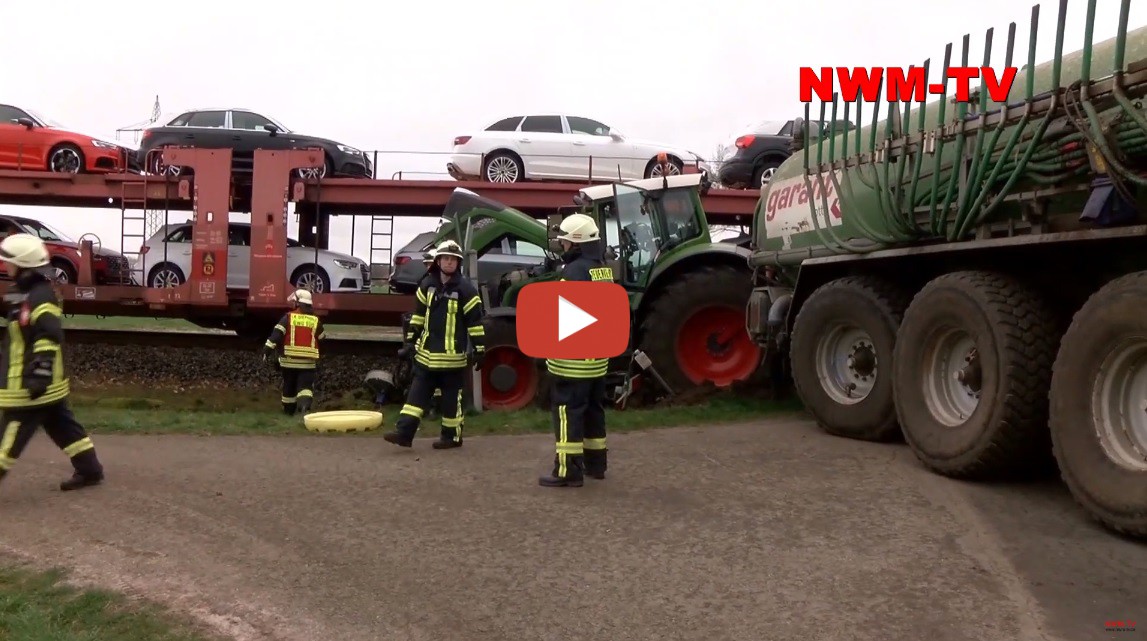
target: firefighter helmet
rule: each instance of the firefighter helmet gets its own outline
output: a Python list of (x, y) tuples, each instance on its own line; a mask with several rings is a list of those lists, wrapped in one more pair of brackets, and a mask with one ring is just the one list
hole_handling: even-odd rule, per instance
[(288, 302), (296, 302), (303, 305), (312, 305), (313, 303), (312, 295), (310, 291), (305, 289), (298, 289), (288, 297)]
[(439, 244), (437, 248), (434, 251), (434, 258), (436, 259), (443, 256), (453, 256), (462, 261), (463, 257), (462, 248), (454, 240), (446, 240)]
[(430, 250), (424, 253), (423, 261), (425, 265), (429, 265), (433, 263), (435, 259), (436, 255), (436, 251), (433, 247)]
[(11, 234), (0, 243), (0, 259), (21, 268), (31, 269), (48, 265), (50, 259), (48, 250), (41, 239), (33, 235), (25, 233)]
[(596, 223), (592, 217), (588, 215), (580, 213), (576, 213), (569, 216), (562, 221), (559, 228), (561, 232), (557, 237), (560, 240), (564, 240), (576, 243), (581, 243), (594, 241), (599, 239), (599, 231)]

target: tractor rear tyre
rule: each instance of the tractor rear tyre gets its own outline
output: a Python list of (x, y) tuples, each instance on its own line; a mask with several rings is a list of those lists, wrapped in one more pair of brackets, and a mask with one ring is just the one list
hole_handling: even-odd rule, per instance
[(516, 340), (515, 317), (488, 317), (485, 321), (485, 352), (481, 372), (483, 407), (488, 410), (521, 410), (534, 402), (540, 385), (543, 363), (522, 353), (518, 348)]
[(1142, 312), (1147, 301), (1147, 271), (1116, 278), (1091, 296), (1075, 316), (1063, 337), (1054, 365), (1050, 391), (1050, 426), (1055, 455), (1064, 481), (1078, 503), (1099, 522), (1111, 529), (1133, 537), (1147, 537), (1147, 415), (1143, 405), (1147, 392), (1147, 319)]
[(744, 315), (752, 289), (752, 281), (744, 271), (729, 267), (707, 266), (676, 279), (653, 302), (642, 324), (640, 349), (651, 358), (653, 365), (676, 393), (710, 383), (717, 387), (726, 387), (748, 378), (757, 370), (762, 358), (761, 350), (750, 338), (745, 328)]
[(1052, 459), (1048, 426), (1048, 393), (1059, 328), (1056, 315), (1035, 291), (1008, 275), (982, 271), (960, 271), (939, 276), (922, 288), (904, 314), (893, 358), (893, 381), (897, 413), (907, 442), (923, 465), (944, 476), (971, 479), (1014, 476), (1047, 469)]
[(805, 407), (825, 432), (837, 436), (859, 440), (882, 442), (897, 440), (900, 436), (893, 395), (892, 359), (901, 317), (909, 302), (909, 295), (895, 285), (878, 278), (861, 276), (840, 278), (817, 288), (801, 307), (796, 319), (790, 343), (790, 358), (793, 383)]

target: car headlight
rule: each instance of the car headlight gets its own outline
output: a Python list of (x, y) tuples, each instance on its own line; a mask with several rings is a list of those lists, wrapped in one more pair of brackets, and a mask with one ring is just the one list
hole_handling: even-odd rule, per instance
[(355, 148), (346, 145), (338, 144), (337, 146), (340, 151), (347, 154), (356, 155), (361, 155), (363, 152)]
[(350, 270), (359, 268), (359, 264), (355, 261), (346, 260), (338, 259), (334, 259), (334, 263), (341, 268)]
[(112, 143), (100, 140), (93, 139), (91, 142), (92, 146), (103, 149), (118, 149), (119, 145)]

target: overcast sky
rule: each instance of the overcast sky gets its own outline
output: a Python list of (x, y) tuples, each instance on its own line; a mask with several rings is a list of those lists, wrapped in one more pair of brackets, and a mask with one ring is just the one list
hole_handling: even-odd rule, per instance
[[(972, 64), (982, 60), (984, 30), (996, 27), (994, 63), (1002, 65), (1008, 21), (1017, 21), (1016, 60), (1025, 61), (1031, 2), (1024, 0), (933, 1), (931, 14), (905, 0), (711, 1), (582, 0), (558, 3), (518, 0), (394, 2), (376, 2), (266, 3), (208, 0), (169, 4), (123, 0), (111, 4), (58, 0), (31, 12), (7, 10), (0, 46), (0, 93), (2, 101), (29, 107), (84, 133), (115, 139), (115, 130), (148, 119), (157, 93), (164, 113), (205, 106), (243, 106), (268, 114), (298, 132), (327, 137), (364, 149), (428, 153), (389, 153), (380, 157), (379, 176), (405, 171), (442, 179), (453, 136), (475, 132), (496, 119), (524, 113), (561, 112), (596, 118), (631, 136), (677, 144), (709, 157), (718, 144), (727, 144), (751, 122), (799, 117), (798, 72), (800, 66), (905, 66), (932, 57), (934, 69), (942, 61), (944, 45), (972, 32)], [(106, 246), (120, 249), (119, 210), (48, 209), (0, 206), (0, 210), (39, 218), (74, 236), (95, 231)], [(1047, 61), (1053, 52), (1058, 1), (1042, 4), (1037, 61)], [(1065, 52), (1082, 47), (1086, 1), (1071, 0)], [(1119, 0), (1098, 1), (1096, 42), (1114, 36)], [(431, 219), (401, 219), (394, 248), (435, 225)], [(350, 218), (334, 220), (332, 249), (349, 249)], [(360, 218), (356, 254), (368, 261), (369, 221)], [(1147, 1), (1136, 0), (1131, 11), (1131, 29), (1147, 23)]]

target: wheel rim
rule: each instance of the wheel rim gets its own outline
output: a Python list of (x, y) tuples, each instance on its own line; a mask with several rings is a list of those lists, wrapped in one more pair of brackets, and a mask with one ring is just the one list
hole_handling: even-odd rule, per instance
[(50, 161), (50, 166), (53, 172), (64, 173), (77, 173), (80, 171), (82, 164), (80, 156), (76, 150), (69, 148), (63, 148), (55, 151), (52, 155)]
[(59, 283), (66, 284), (70, 282), (70, 280), (67, 271), (63, 268), (59, 266), (53, 266), (53, 274), (55, 281)]
[(682, 325), (677, 335), (676, 348), (680, 368), (687, 378), (695, 384), (711, 382), (720, 388), (749, 377), (759, 364), (760, 354), (759, 347), (753, 343), (745, 331), (743, 311), (729, 307), (709, 307), (694, 312)]
[(152, 173), (156, 175), (165, 175), (175, 177), (179, 176), (181, 172), (181, 167), (177, 166), (168, 165), (163, 162), (161, 154), (156, 154), (153, 162)]
[(771, 167), (766, 169), (762, 172), (760, 185), (763, 186), (769, 183), (772, 177), (776, 171), (776, 167)]
[(317, 273), (311, 272), (305, 272), (297, 279), (295, 286), (298, 289), (306, 289), (314, 293), (322, 293), (324, 289), (322, 280)]
[(297, 173), (300, 178), (306, 180), (314, 180), (324, 178), (327, 174), (325, 162), (321, 167), (317, 167), (301, 168), (297, 169)]
[(947, 329), (934, 333), (923, 351), (925, 358), (925, 379), (923, 383), (926, 403), (931, 414), (942, 424), (952, 427), (963, 425), (978, 408), (982, 390), (982, 371), (981, 362), (974, 340), (967, 332), (957, 329)]
[(489, 409), (518, 410), (529, 405), (536, 394), (538, 383), (538, 375), (533, 360), (512, 346), (503, 346), (487, 350), (482, 367), (482, 383), (483, 405)]
[(868, 333), (854, 326), (837, 324), (823, 333), (815, 351), (816, 372), (822, 388), (835, 402), (845, 405), (857, 404), (868, 397), (875, 385), (879, 371), (879, 364), (873, 340)]
[(172, 288), (177, 287), (180, 283), (180, 277), (172, 270), (168, 269), (164, 269), (157, 272), (153, 278), (152, 286), (158, 288)]
[(1109, 459), (1120, 466), (1135, 472), (1147, 472), (1147, 339), (1130, 339), (1122, 343), (1110, 352), (1105, 359), (1093, 387), (1091, 403), (1095, 424), (1094, 428), (1101, 445)]
[[(655, 163), (650, 173), (650, 177), (659, 177), (663, 175), (662, 167), (660, 163)], [(681, 171), (675, 163), (669, 162), (669, 168), (668, 175), (672, 176), (681, 174)]]
[(493, 182), (505, 183), (516, 182), (519, 177), (519, 173), (517, 164), (511, 157), (501, 156), (491, 160), (488, 164), (486, 173), (488, 181)]

